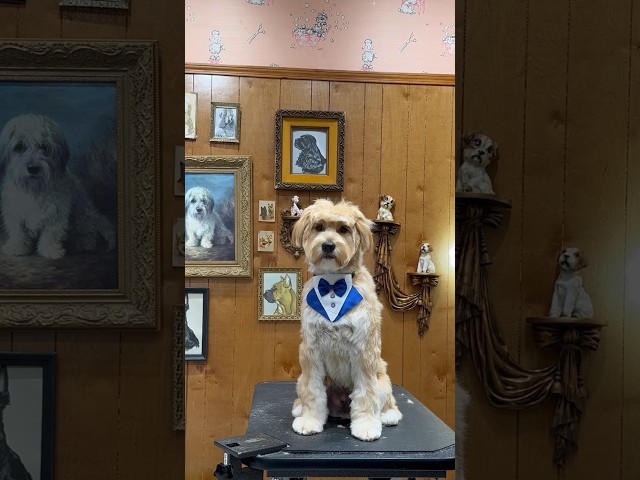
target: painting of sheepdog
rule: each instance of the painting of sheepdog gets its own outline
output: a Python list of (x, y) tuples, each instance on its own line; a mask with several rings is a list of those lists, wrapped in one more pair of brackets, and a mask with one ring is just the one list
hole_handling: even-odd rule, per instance
[(0, 81), (0, 215), (0, 289), (35, 290), (104, 290), (118, 288), (119, 193), (118, 188), (118, 103), (116, 83), (107, 81), (20, 81)]

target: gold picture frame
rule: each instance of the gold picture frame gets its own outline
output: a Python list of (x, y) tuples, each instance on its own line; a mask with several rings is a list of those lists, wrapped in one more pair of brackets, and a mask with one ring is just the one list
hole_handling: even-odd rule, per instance
[(294, 321), (301, 320), (302, 268), (286, 268), (268, 267), (270, 268), (259, 268), (258, 291), (258, 320), (281, 320)]
[(275, 189), (342, 191), (344, 187), (344, 160), (345, 112), (288, 110), (278, 110), (275, 119), (276, 142), (275, 167)]
[(186, 156), (185, 164), (185, 277), (252, 277), (252, 271), (251, 156)]
[(210, 142), (216, 142), (239, 143), (240, 139), (240, 128), (241, 124), (240, 107), (240, 103), (211, 102), (211, 115), (210, 138)]

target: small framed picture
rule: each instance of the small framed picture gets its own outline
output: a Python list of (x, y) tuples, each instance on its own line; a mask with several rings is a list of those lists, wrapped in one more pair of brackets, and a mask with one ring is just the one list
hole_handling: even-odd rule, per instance
[(231, 103), (211, 102), (211, 130), (210, 141), (215, 142), (226, 142), (239, 143), (240, 137), (240, 105), (237, 103)]
[(197, 100), (197, 94), (192, 92), (185, 92), (185, 139), (196, 139)]
[(56, 357), (54, 353), (0, 353), (0, 383), (3, 389), (0, 398), (0, 420), (2, 428), (3, 462), (11, 465), (10, 478), (53, 480), (54, 421), (55, 415), (55, 373)]
[(258, 300), (258, 310), (259, 320), (300, 320), (300, 301), (302, 290), (302, 270), (299, 268), (260, 268), (259, 273)]
[(129, 0), (59, 0), (59, 6), (80, 7), (106, 8), (117, 9), (129, 9)]
[(275, 201), (263, 200), (259, 200), (259, 205), (258, 222), (266, 222), (275, 223)]
[(174, 168), (174, 196), (185, 196), (185, 149), (184, 145), (179, 145), (175, 147)]
[(185, 288), (185, 299), (186, 313), (184, 339), (185, 343), (185, 360), (206, 360), (207, 352), (208, 314), (208, 304), (209, 288)]
[(184, 268), (185, 264), (185, 233), (184, 226), (185, 228), (184, 218), (179, 218), (174, 220), (173, 229), (173, 234), (172, 265), (175, 267), (180, 267)]
[(258, 245), (257, 250), (263, 252), (274, 252), (275, 242), (275, 232), (271, 231), (258, 231)]
[(344, 112), (280, 110), (276, 114), (276, 140), (275, 189), (343, 191), (344, 182), (344, 156), (345, 116)]

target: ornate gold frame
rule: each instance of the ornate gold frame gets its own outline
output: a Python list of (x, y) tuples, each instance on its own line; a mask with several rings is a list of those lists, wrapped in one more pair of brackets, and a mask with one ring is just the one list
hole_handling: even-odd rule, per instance
[[(259, 268), (258, 279), (258, 289), (257, 293), (258, 307), (258, 320), (274, 320), (279, 321), (283, 320), (290, 321), (297, 321), (301, 320), (302, 292), (303, 285), (302, 270), (301, 268), (290, 268), (284, 267), (282, 268), (274, 267)], [(298, 312), (294, 315), (264, 315), (264, 299), (263, 295), (264, 283), (264, 273), (283, 273), (294, 274), (296, 277), (296, 287), (295, 291), (297, 299)]]

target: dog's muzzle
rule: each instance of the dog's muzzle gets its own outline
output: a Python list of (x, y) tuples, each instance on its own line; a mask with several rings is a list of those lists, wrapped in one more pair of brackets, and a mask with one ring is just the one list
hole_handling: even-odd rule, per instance
[(275, 303), (275, 299), (273, 291), (273, 289), (268, 289), (270, 290), (266, 290), (263, 295), (264, 299), (269, 303)]

